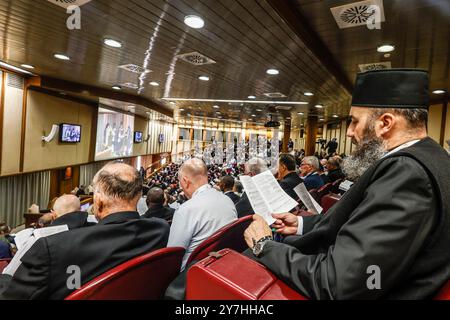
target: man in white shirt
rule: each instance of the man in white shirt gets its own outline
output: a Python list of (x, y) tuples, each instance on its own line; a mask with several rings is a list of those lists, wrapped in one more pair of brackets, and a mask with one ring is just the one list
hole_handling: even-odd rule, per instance
[(186, 248), (186, 252), (183, 258), (182, 267), (183, 271), (191, 253), (196, 249), (198, 245), (224, 226), (238, 219), (235, 207), (231, 199), (225, 195), (211, 187), (208, 183), (207, 167), (202, 160), (194, 158), (185, 162), (180, 169), (178, 174), (181, 187), (189, 200), (181, 205), (174, 215), (169, 236), (168, 247), (182, 247)]

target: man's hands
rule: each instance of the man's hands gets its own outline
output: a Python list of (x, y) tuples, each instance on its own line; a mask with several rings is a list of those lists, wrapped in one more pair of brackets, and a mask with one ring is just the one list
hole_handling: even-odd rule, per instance
[(272, 227), (274, 228), (276, 232), (286, 236), (289, 235), (295, 235), (297, 234), (298, 226), (298, 218), (296, 215), (289, 213), (285, 213), (281, 214), (272, 214), (273, 218), (278, 219), (273, 223)]
[(268, 236), (272, 236), (272, 232), (271, 229), (264, 219), (260, 216), (260, 215), (257, 214), (253, 215), (253, 221), (244, 233), (244, 237), (246, 242), (249, 247), (249, 248), (253, 248), (257, 241), (264, 237)]

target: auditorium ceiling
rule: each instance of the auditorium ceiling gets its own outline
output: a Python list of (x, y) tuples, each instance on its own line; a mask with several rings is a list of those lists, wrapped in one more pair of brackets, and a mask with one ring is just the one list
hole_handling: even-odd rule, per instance
[[(114, 91), (112, 86), (119, 86), (121, 92), (146, 98), (159, 107), (174, 112), (175, 118), (200, 117), (249, 122), (254, 124), (263, 123), (272, 115), (280, 120), (291, 121), (294, 127), (304, 124), (308, 114), (327, 121), (347, 116), (350, 104), (350, 95), (356, 74), (362, 64), (371, 69), (376, 64), (387, 62), (392, 67), (414, 67), (430, 69), (432, 78), (432, 89), (449, 89), (450, 4), (449, 0), (382, 0), (385, 18), (379, 30), (371, 30), (365, 25), (340, 29), (329, 8), (354, 3), (354, 1), (322, 0), (171, 0), (89, 0), (80, 7), (81, 29), (69, 30), (66, 23), (73, 16), (52, 0), (0, 0), (0, 59), (15, 66), (27, 64), (35, 67), (30, 72), (41, 76), (60, 79)], [(188, 15), (196, 15), (204, 19), (204, 28), (197, 29), (187, 26), (184, 21)], [(389, 57), (377, 52), (377, 46), (391, 44), (396, 47)], [(104, 45), (105, 38), (120, 42), (120, 49)], [(69, 61), (55, 59), (55, 53), (69, 56)], [(145, 116), (146, 108), (136, 107), (134, 112)], [(350, 10), (345, 19), (350, 20), (359, 14)], [(267, 74), (268, 69), (276, 69), (279, 74)], [(72, 94), (69, 87), (65, 94)]]

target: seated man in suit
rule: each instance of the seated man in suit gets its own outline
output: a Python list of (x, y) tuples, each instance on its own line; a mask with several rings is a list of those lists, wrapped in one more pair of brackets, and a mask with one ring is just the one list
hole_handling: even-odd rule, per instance
[(341, 168), (341, 162), (340, 158), (336, 157), (331, 157), (328, 161), (326, 166), (328, 171), (327, 174), (327, 182), (330, 183), (337, 181), (337, 180), (345, 178), (345, 176)]
[(148, 208), (147, 212), (141, 217), (145, 218), (149, 218), (153, 217), (163, 219), (167, 221), (171, 221), (173, 217), (175, 210), (169, 207), (164, 206), (165, 200), (165, 196), (164, 192), (161, 188), (155, 187), (148, 191), (146, 200)]
[(299, 176), (296, 171), (296, 164), (294, 156), (287, 154), (281, 154), (279, 158), (278, 173), (278, 177), (279, 183), (282, 188), (289, 196), (295, 200), (298, 200), (298, 196), (293, 189), (303, 182)]
[(323, 180), (318, 173), (319, 167), (319, 161), (316, 157), (312, 156), (308, 156), (303, 159), (300, 167), (303, 177), (303, 181), (307, 190), (318, 189), (324, 185), (324, 181)]
[(135, 257), (166, 246), (168, 238), (169, 226), (164, 220), (154, 218), (142, 220), (136, 211), (136, 207), (142, 191), (142, 179), (136, 169), (131, 166), (121, 163), (109, 163), (98, 172), (94, 178), (94, 212), (99, 223), (91, 227), (74, 229), (37, 240), (27, 253), (21, 259), (22, 263), (12, 278), (6, 275), (0, 275), (0, 299), (55, 299), (60, 300), (66, 298), (76, 287), (68, 284), (69, 276), (74, 278), (75, 274), (70, 272), (74, 266), (80, 270), (79, 284), (83, 285), (89, 281), (116, 266)]
[[(254, 176), (263, 172), (268, 169), (267, 164), (268, 163), (261, 158), (255, 157), (248, 161), (245, 165), (245, 175)], [(243, 194), (239, 201), (236, 203), (236, 207), (237, 213), (239, 218), (249, 215), (251, 215), (255, 213), (251, 205), (247, 195), (244, 190)]]
[(219, 183), (219, 187), (222, 192), (232, 200), (235, 205), (239, 200), (241, 198), (233, 192), (233, 190), (235, 182), (233, 177), (228, 175), (221, 178)]
[[(38, 223), (41, 229), (42, 228), (67, 225), (68, 230), (95, 225), (87, 222), (88, 212), (81, 212), (81, 206), (79, 198), (74, 195), (63, 195), (56, 200), (50, 213), (44, 214), (46, 222), (45, 225), (41, 225), (42, 222)], [(23, 248), (19, 249), (10, 264), (4, 269), (3, 274), (8, 274), (12, 276), (14, 275), (21, 263), (21, 260), (23, 256), (30, 248), (36, 240), (35, 236), (32, 233), (29, 238), (23, 241), (24, 243)]]

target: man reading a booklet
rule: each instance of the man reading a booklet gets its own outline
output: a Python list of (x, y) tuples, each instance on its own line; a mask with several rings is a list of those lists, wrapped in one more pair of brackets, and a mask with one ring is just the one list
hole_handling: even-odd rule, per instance
[(429, 100), (428, 73), (420, 70), (392, 69), (362, 73), (357, 76), (350, 115), (352, 120), (347, 133), (357, 150), (343, 162), (344, 170), (356, 182), (338, 203), (325, 214), (302, 218), (288, 213), (271, 215), (277, 220), (271, 226), (286, 237), (285, 244), (271, 241), (272, 232), (267, 220), (258, 215), (254, 215), (254, 221), (245, 232), (246, 242), (253, 251), (251, 257), (264, 265), (283, 281), (310, 299), (420, 299), (433, 297), (450, 278), (450, 188), (450, 158), (443, 148), (427, 136), (427, 121)]

